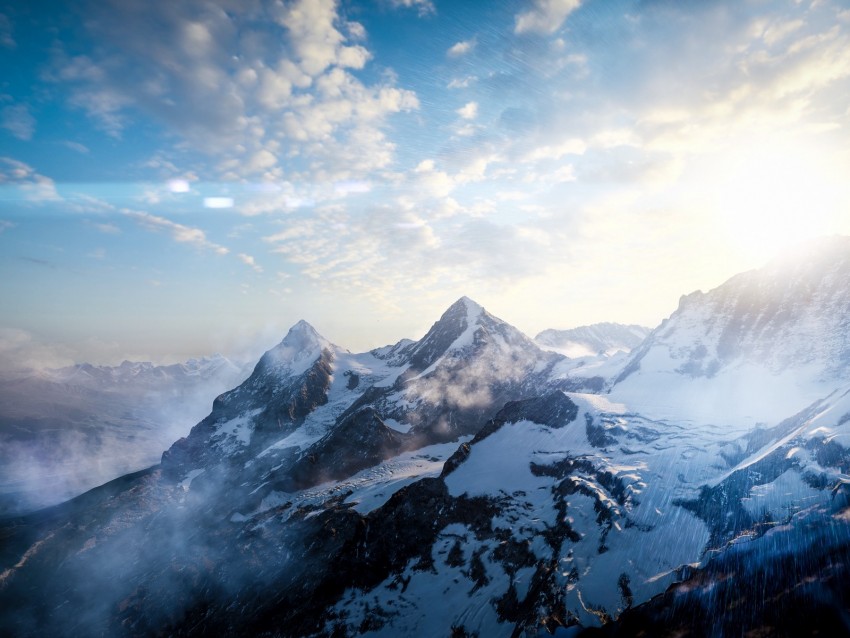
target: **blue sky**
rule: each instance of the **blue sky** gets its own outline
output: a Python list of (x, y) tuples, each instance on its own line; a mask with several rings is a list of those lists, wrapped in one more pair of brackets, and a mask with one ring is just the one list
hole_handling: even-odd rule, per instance
[(0, 334), (0, 356), (14, 365), (54, 365), (72, 361), (173, 360), (200, 354), (272, 345), (298, 318), (306, 318), (330, 339), (355, 351), (422, 334), (450, 303), (465, 293), (528, 333), (607, 320), (655, 325), (675, 308), (680, 294), (716, 286), (734, 273), (757, 266), (801, 238), (849, 231), (850, 7), (829, 0), (718, 2), (539, 0), (483, 3), (430, 0), (152, 2), (145, 0), (70, 2), (0, 3)]

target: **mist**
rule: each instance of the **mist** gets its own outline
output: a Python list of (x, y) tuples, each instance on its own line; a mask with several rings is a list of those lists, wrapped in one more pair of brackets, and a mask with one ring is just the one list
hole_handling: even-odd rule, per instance
[(162, 452), (208, 413), (216, 396), (240, 383), (250, 371), (222, 359), (202, 363), (159, 367), (148, 364), (126, 364), (114, 368), (83, 365), (23, 372), (0, 381), (0, 514), (19, 514), (59, 503), (124, 474), (158, 464)]

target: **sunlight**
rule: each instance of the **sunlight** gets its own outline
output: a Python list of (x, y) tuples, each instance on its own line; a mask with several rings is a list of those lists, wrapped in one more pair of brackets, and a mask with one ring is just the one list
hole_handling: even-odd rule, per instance
[(842, 214), (848, 207), (847, 192), (842, 180), (840, 166), (829, 159), (830, 155), (813, 145), (774, 144), (769, 146), (757, 143), (727, 158), (712, 179), (716, 185), (713, 203), (731, 245), (764, 261), (789, 246), (810, 238), (840, 232), (847, 216)]

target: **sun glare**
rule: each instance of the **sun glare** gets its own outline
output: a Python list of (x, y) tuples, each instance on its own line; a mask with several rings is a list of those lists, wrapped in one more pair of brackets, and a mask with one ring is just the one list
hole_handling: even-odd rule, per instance
[(724, 226), (731, 244), (762, 261), (803, 240), (843, 231), (849, 202), (840, 167), (822, 149), (787, 144), (770, 146), (754, 145), (728, 158), (717, 171), (713, 198), (715, 211)]

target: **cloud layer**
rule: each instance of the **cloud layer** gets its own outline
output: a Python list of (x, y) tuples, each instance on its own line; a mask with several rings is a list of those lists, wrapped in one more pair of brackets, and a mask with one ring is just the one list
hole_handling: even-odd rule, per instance
[[(452, 299), (468, 293), (530, 332), (600, 320), (655, 323), (673, 309), (680, 293), (711, 286), (811, 234), (848, 232), (850, 149), (850, 13), (841, 2), (694, 3), (555, 0), (459, 7), (417, 0), (339, 3), (332, 0), (267, 0), (164, 3), (108, 0), (86, 5), (85, 18), (41, 16), (37, 32), (16, 14), (0, 15), (0, 57), (23, 66), (21, 42), (61, 33), (44, 44), (44, 58), (31, 63), (31, 83), (11, 84), (0, 97), (0, 134), (8, 147), (0, 161), (0, 239), (4, 242), (6, 282), (34, 276), (24, 266), (61, 260), (103, 287), (137, 276), (152, 299), (169, 310), (178, 300), (200, 308), (218, 308), (221, 299), (232, 299), (234, 330), (271, 315), (283, 322), (313, 312), (354, 337), (336, 339), (351, 346), (368, 345), (375, 313), (408, 337)], [(72, 275), (54, 267), (55, 277), (31, 285), (92, 295)], [(145, 259), (156, 251), (167, 257), (168, 269)], [(7, 282), (5, 292), (41, 307)]]

